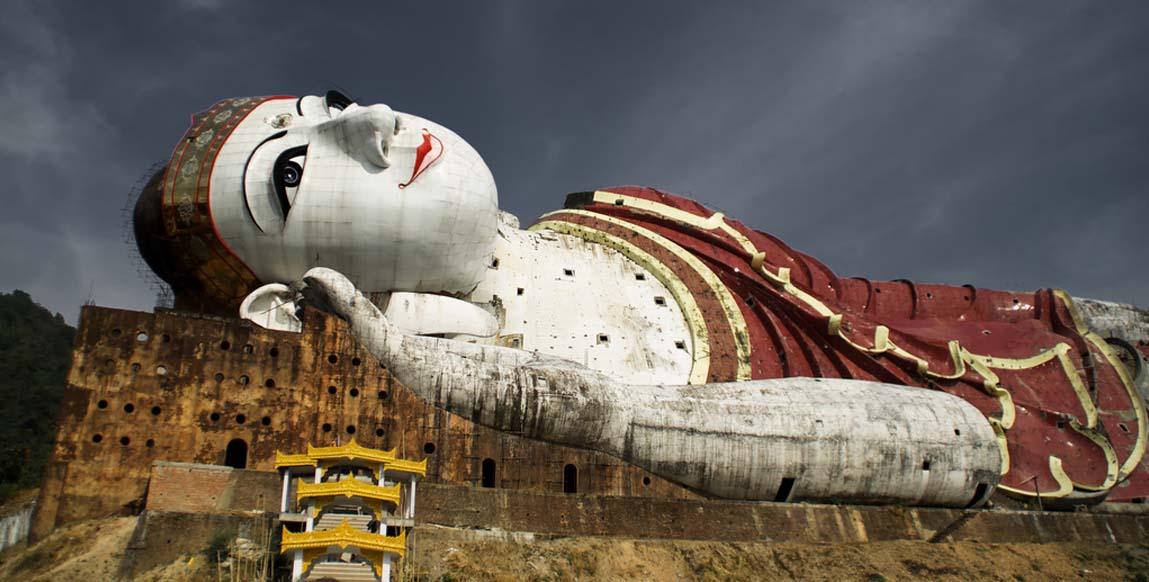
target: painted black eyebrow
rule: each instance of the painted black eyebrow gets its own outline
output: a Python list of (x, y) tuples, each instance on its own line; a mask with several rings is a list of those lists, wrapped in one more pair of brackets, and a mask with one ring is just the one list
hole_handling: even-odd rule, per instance
[(248, 218), (264, 233), (263, 229), (255, 219), (254, 214), (251, 209), (246, 190), (246, 178), (249, 164), (256, 153), (267, 143), (274, 140), (279, 139), (285, 136), (288, 131), (282, 130), (268, 137), (258, 144), (252, 151), (244, 165), (241, 181), (244, 206), (247, 212)]
[(290, 210), (291, 204), (287, 197), (286, 190), (286, 186), (283, 181), (281, 171), (287, 162), (293, 158), (301, 155), (305, 155), (308, 149), (307, 144), (286, 149), (280, 153), (273, 165), (272, 176), (273, 181), (284, 222), (286, 223), (287, 216)]
[(297, 101), (295, 105), (297, 112), (300, 117), (303, 117), (303, 113), (301, 108), (301, 104), (302, 100), (304, 97), (302, 96), (297, 99)]

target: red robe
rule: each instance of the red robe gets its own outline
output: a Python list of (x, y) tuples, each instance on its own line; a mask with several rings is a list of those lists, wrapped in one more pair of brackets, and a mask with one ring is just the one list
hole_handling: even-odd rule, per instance
[(828, 267), (774, 238), (714, 212), (693, 201), (647, 188), (623, 187), (568, 196), (566, 209), (543, 216), (533, 229), (548, 228), (611, 246), (647, 268), (675, 293), (695, 337), (695, 363), (691, 383), (805, 376), (869, 380), (941, 390), (964, 398), (984, 413), (998, 432), (1006, 462), (1000, 486), (1010, 492), (1050, 498), (1108, 493), (1111, 501), (1131, 500), (1149, 495), (1149, 472), (1139, 466), (1146, 442), (1145, 404), (1138, 396), (1127, 371), (1102, 338), (1086, 329), (1067, 294), (1050, 289), (1027, 293), (837, 277)]

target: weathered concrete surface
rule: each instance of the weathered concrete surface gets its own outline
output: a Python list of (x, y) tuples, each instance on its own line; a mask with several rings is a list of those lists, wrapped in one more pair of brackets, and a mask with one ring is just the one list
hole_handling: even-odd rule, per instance
[(1074, 300), (1088, 325), (1115, 346), (1117, 356), (1127, 367), (1137, 389), (1145, 400), (1149, 404), (1149, 311), (1134, 306), (1099, 300), (1075, 298)]
[[(1000, 543), (1094, 542), (1115, 543), (1141, 543), (1149, 532), (1149, 513), (1034, 512), (1028, 511), (832, 505), (687, 499), (669, 499), (552, 493), (425, 483), (419, 489), (416, 510), (418, 524), (560, 536), (601, 536), (650, 539), (655, 538), (724, 541), (768, 541), (810, 543), (851, 543), (907, 540), (926, 541), (959, 520), (964, 522), (945, 539)], [(181, 475), (173, 470), (154, 470), (150, 487), (164, 489), (175, 485), (208, 493), (218, 488), (218, 479), (208, 468)], [(275, 497), (279, 492), (278, 475), (272, 472), (234, 471), (249, 486), (248, 499)], [(163, 504), (171, 497), (156, 497), (156, 505), (149, 505), (145, 513), (178, 522), (181, 504)], [(235, 514), (245, 506), (220, 506), (202, 511), (222, 515)], [(179, 470), (193, 466), (168, 465)]]
[(302, 290), (308, 299), (347, 320), (359, 342), (405, 384), (429, 402), (491, 428), (518, 433), (536, 439), (608, 453), (708, 495), (729, 499), (845, 501), (859, 503), (898, 503), (961, 507), (984, 501), (998, 482), (1003, 461), (995, 432), (983, 414), (966, 401), (945, 393), (882, 383), (837, 379), (793, 378), (691, 386), (632, 386), (571, 361), (516, 349), (404, 334), (344, 276), (330, 269), (315, 268), (305, 276)]
[[(275, 449), (299, 450), (309, 443), (327, 445), (348, 437), (346, 426), (355, 426), (357, 439), (370, 447), (393, 448), (406, 458), (428, 458), (428, 479), (439, 483), (478, 484), (484, 458), (496, 461), (495, 484), (504, 489), (562, 492), (564, 465), (578, 467), (578, 492), (669, 498), (697, 498), (691, 491), (609, 455), (536, 441), (518, 435), (489, 429), (427, 403), (391, 377), (366, 350), (361, 349), (342, 322), (308, 311), (301, 334), (266, 331), (243, 321), (165, 312), (152, 314), (88, 306), (83, 309), (52, 459), (47, 468), (32, 528), (33, 539), (60, 524), (115, 513), (125, 505), (143, 499), (153, 460), (222, 464), (228, 441), (239, 437), (249, 444), (248, 468), (271, 469)], [(137, 339), (139, 331), (148, 335), (144, 342)], [(118, 443), (126, 435), (129, 445)], [(423, 453), (428, 444), (435, 452)]]
[[(738, 582), (809, 580), (827, 581), (884, 580), (891, 582), (941, 581), (952, 582), (1019, 580), (1134, 580), (1149, 574), (1149, 548), (1143, 544), (1114, 544), (1102, 542), (1023, 543), (996, 544), (967, 542), (935, 544), (913, 541), (831, 544), (765, 541), (713, 541), (587, 536), (567, 536), (423, 525), (411, 531), (409, 553), (398, 565), (395, 577), (406, 580), (579, 580), (585, 582), (684, 580)], [(119, 571), (122, 556), (139, 522), (139, 518), (109, 518), (81, 522), (60, 528), (41, 542), (7, 551), (0, 566), (0, 579), (38, 582), (127, 580)], [(187, 553), (131, 579), (152, 582), (217, 582), (220, 573), (197, 552), (206, 546), (215, 530), (198, 527), (185, 533)], [(156, 520), (148, 540), (167, 545)], [(243, 544), (243, 555), (261, 545)], [(191, 542), (192, 535), (206, 535)], [(189, 522), (173, 521), (173, 526)]]
[(1134, 344), (1146, 345), (1149, 341), (1149, 311), (1130, 305), (1092, 299), (1074, 298), (1075, 303), (1085, 319), (1088, 326), (1104, 337), (1111, 338), (1120, 338)]
[[(736, 541), (766, 540), (811, 543), (846, 543), (928, 539), (965, 516), (964, 523), (947, 538), (991, 542), (1041, 543), (1078, 541), (1120, 543), (1138, 543), (1149, 531), (1149, 513), (1036, 512), (1005, 510), (959, 510), (942, 508), (882, 507), (685, 499), (667, 499), (554, 493), (423, 483), (419, 490), (416, 513), (418, 523), (456, 527), (567, 536), (598, 536)], [(220, 488), (212, 467), (167, 464), (154, 470), (149, 488), (168, 489), (175, 485), (207, 494)], [(246, 483), (248, 499), (272, 498), (280, 493), (277, 473), (235, 470), (233, 480)], [(165, 503), (173, 498), (159, 495), (146, 511), (158, 514), (178, 514), (184, 503)], [(246, 509), (244, 505), (191, 508), (199, 512), (226, 514)], [(204, 469), (180, 474), (188, 468)]]
[(1119, 543), (1143, 543), (1149, 533), (1149, 514), (1106, 514), (1083, 512), (1040, 512), (933, 508), (853, 506), (697, 500), (666, 500), (522, 492), (429, 484), (421, 488), (416, 512), (420, 524), (436, 524), (454, 527), (519, 531), (566, 536), (598, 536), (736, 541), (760, 540), (808, 543), (850, 543), (907, 540), (925, 541), (968, 513), (973, 516), (945, 539), (994, 543), (1098, 542)]
[(271, 547), (277, 547), (280, 528), (277, 520), (269, 514), (215, 513), (194, 513), (153, 511), (149, 510), (141, 514), (123, 555), (119, 568), (119, 579), (131, 580), (138, 574), (173, 562), (182, 557), (198, 555), (215, 535), (225, 535), (229, 538), (237, 537), (252, 540), (263, 540), (272, 539)]
[(271, 470), (276, 450), (300, 451), (310, 444), (328, 446), (354, 438), (366, 446), (396, 450), (405, 459), (428, 459), (428, 480), (466, 484), (480, 482), (483, 459), (495, 461), (494, 481), (498, 487), (563, 491), (563, 466), (576, 465), (578, 491), (617, 495), (696, 497), (692, 492), (608, 455), (554, 445), (488, 429), (431, 405), (394, 380), (366, 350), (361, 349), (342, 322), (311, 310), (306, 314), (302, 333), (271, 332), (244, 321), (169, 312), (145, 313), (89, 306), (82, 310), (53, 453), (47, 466), (31, 535), (42, 536), (60, 524), (132, 510), (123, 506), (142, 502), (154, 460), (223, 465), (228, 443), (239, 438), (248, 444), (247, 468)]
[(36, 506), (36, 500), (34, 496), (22, 494), (6, 503), (4, 507), (0, 509), (0, 551), (23, 542), (28, 538), (33, 514)]

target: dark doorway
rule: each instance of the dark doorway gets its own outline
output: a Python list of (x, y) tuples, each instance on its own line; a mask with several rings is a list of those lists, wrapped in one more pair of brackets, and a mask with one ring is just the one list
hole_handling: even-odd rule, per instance
[(563, 475), (563, 489), (564, 493), (577, 493), (578, 487), (578, 470), (576, 466), (572, 464), (568, 464), (564, 466)]
[(228, 443), (225, 456), (225, 465), (237, 469), (245, 469), (247, 461), (248, 445), (243, 439), (234, 439)]
[(495, 477), (496, 463), (493, 459), (487, 458), (482, 461), (481, 468), (481, 486), (484, 488), (495, 488)]
[(979, 505), (982, 501), (988, 489), (988, 485), (984, 483), (979, 483), (976, 487), (975, 492), (971, 500), (966, 506), (966, 508), (973, 508)]
[(782, 480), (774, 500), (776, 502), (788, 502), (796, 480), (794, 477), (784, 477)]

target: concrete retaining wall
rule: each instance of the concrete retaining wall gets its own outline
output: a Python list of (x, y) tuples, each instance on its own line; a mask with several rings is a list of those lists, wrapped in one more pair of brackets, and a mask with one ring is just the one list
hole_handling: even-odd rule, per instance
[(219, 534), (248, 539), (266, 539), (270, 533), (274, 541), (278, 539), (279, 527), (274, 518), (263, 514), (226, 514), (169, 512), (148, 510), (141, 515), (121, 561), (119, 579), (130, 580), (136, 575), (188, 556), (198, 559), (206, 559), (202, 552), (212, 538)]
[(971, 516), (947, 539), (999, 543), (1090, 542), (1141, 543), (1149, 533), (1149, 514), (1112, 514), (1081, 512), (1040, 512), (989, 510), (966, 511), (953, 509), (738, 502), (706, 500), (671, 500), (537, 493), (428, 484), (420, 486), (416, 514), (417, 523), (571, 536), (604, 536), (731, 541), (780, 541), (814, 543), (851, 543), (902, 540), (927, 540), (966, 515)]
[[(849, 543), (904, 540), (928, 540), (940, 531), (958, 522), (949, 539), (996, 543), (1089, 542), (1140, 543), (1149, 536), (1149, 513), (1043, 512), (1004, 510), (965, 510), (892, 506), (860, 506), (667, 499), (531, 492), (427, 483), (418, 485), (416, 523), (566, 536), (600, 536), (728, 541), (782, 541), (816, 543)], [(147, 507), (148, 513), (202, 512), (213, 513), (260, 510), (249, 501), (261, 499), (278, 504), (281, 482), (275, 473), (162, 462), (153, 469)], [(207, 496), (200, 503), (168, 492), (176, 490)], [(238, 494), (226, 495), (219, 492), (230, 489)], [(227, 474), (227, 486), (219, 475)]]

